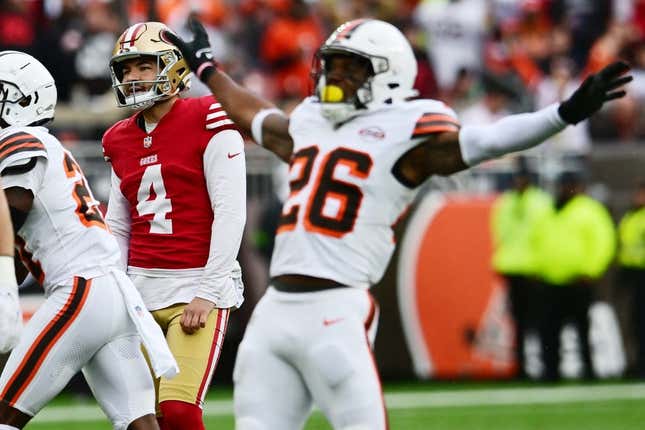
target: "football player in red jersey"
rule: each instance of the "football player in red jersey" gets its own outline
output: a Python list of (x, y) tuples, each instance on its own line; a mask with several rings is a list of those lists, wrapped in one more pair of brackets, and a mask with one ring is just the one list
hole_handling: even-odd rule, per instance
[(448, 175), (489, 159), (534, 146), (568, 126), (588, 118), (606, 102), (626, 94), (619, 88), (631, 80), (626, 63), (618, 62), (589, 77), (569, 99), (536, 112), (512, 115), (490, 125), (461, 127), (453, 110), (438, 100), (413, 99), (417, 64), (408, 40), (395, 26), (379, 20), (363, 19), (348, 22), (336, 29), (318, 51), (315, 96), (304, 99), (289, 116), (239, 85), (217, 67), (211, 55), (205, 30), (197, 21), (190, 22), (195, 38), (187, 44), (172, 33), (166, 36), (180, 48), (190, 66), (217, 96), (233, 120), (258, 142), (290, 163), (290, 192), (280, 219), (272, 258), (270, 287), (257, 305), (239, 349), (234, 372), (236, 429), (241, 430), (301, 429), (315, 402), (335, 429), (385, 430), (387, 423), (380, 383), (370, 350), (376, 327), (377, 310), (367, 290), (381, 279), (394, 248), (392, 225), (414, 198), (421, 185), (432, 175)]
[(22, 326), (22, 317), (18, 300), (18, 290), (14, 267), (14, 237), (9, 209), (4, 191), (0, 183), (0, 353), (6, 353), (12, 349), (18, 341)]
[(236, 260), (246, 216), (246, 178), (243, 139), (217, 100), (212, 96), (196, 98), (180, 98), (179, 93), (188, 87), (190, 70), (179, 50), (165, 40), (162, 33), (169, 30), (163, 23), (147, 22), (130, 26), (118, 39), (109, 64), (118, 105), (137, 110), (132, 116), (115, 124), (103, 136), (104, 154), (112, 169), (112, 183), (106, 219), (119, 241), (127, 272), (141, 294), (148, 309), (166, 334), (167, 341), (180, 367), (180, 374), (172, 380), (161, 378), (158, 385), (158, 418), (162, 429), (203, 429), (202, 410), (203, 402), (220, 354), (230, 312), (241, 305), (243, 289), (239, 265)]

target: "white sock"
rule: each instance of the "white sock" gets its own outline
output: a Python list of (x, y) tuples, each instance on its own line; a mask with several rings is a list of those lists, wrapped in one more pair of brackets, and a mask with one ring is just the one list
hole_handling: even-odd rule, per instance
[(19, 428), (11, 426), (4, 424), (0, 424), (0, 430), (20, 430)]

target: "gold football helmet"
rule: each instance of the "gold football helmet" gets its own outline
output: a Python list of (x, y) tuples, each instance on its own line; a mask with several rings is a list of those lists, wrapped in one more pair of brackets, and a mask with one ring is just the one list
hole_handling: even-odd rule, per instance
[[(126, 29), (118, 39), (112, 53), (110, 64), (110, 71), (118, 106), (140, 109), (150, 106), (157, 101), (173, 96), (190, 87), (190, 69), (180, 51), (162, 37), (163, 31), (171, 31), (164, 23), (154, 22), (144, 22), (135, 24)], [(155, 79), (150, 81), (139, 81), (123, 82), (123, 62), (140, 56), (149, 56), (156, 59), (157, 67), (157, 74)], [(146, 92), (140, 91), (141, 86), (150, 87)]]

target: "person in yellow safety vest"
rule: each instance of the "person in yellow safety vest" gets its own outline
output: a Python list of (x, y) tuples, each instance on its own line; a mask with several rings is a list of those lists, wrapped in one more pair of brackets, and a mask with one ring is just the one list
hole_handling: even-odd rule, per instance
[(530, 240), (532, 231), (537, 221), (553, 212), (554, 208), (551, 196), (546, 192), (532, 184), (530, 172), (523, 157), (519, 157), (517, 170), (513, 178), (513, 188), (503, 193), (494, 203), (491, 216), (491, 226), (494, 249), (492, 263), (494, 270), (506, 280), (511, 313), (514, 322), (516, 337), (515, 357), (518, 368), (518, 378), (526, 378), (524, 343), (527, 332), (538, 329), (539, 315), (535, 310), (541, 284), (536, 281), (536, 257)]
[(636, 377), (645, 378), (645, 181), (638, 186), (633, 198), (633, 208), (623, 216), (618, 226), (619, 238), (619, 247), (618, 262), (621, 269), (620, 274), (621, 284), (629, 289), (631, 312), (630, 325), (637, 340), (637, 351), (634, 372)]
[(539, 222), (533, 236), (539, 262), (539, 274), (545, 282), (541, 330), (542, 350), (545, 369), (544, 378), (551, 381), (559, 379), (560, 336), (563, 325), (570, 321), (576, 325), (583, 364), (583, 377), (589, 379), (594, 377), (589, 340), (589, 322), (588, 313), (593, 297), (593, 287), (606, 271), (614, 257), (616, 245), (616, 234), (613, 220), (604, 205), (585, 194), (581, 174), (566, 171), (558, 180), (555, 213)]

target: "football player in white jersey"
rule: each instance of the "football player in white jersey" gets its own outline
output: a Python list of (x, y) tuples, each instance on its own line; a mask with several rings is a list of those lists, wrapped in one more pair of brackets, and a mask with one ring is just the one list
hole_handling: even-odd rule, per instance
[(10, 214), (5, 195), (0, 184), (0, 353), (4, 354), (11, 350), (19, 340), (20, 334), (22, 327), (22, 317), (18, 300), (18, 290), (14, 268), (14, 240)]
[(290, 195), (284, 205), (271, 264), (271, 281), (267, 292), (256, 307), (239, 350), (234, 372), (236, 429), (301, 429), (315, 402), (335, 429), (384, 429), (388, 426), (379, 379), (370, 348), (375, 332), (376, 308), (367, 289), (381, 278), (394, 248), (392, 225), (411, 202), (421, 184), (433, 175), (448, 175), (501, 155), (533, 147), (568, 126), (589, 117), (607, 101), (624, 96), (620, 87), (631, 80), (626, 63), (617, 62), (589, 77), (568, 100), (536, 112), (509, 116), (488, 126), (460, 126), (453, 109), (436, 100), (411, 100), (417, 65), (408, 41), (396, 27), (379, 20), (360, 19), (341, 25), (318, 50), (315, 95), (304, 100), (289, 117), (272, 105), (232, 81), (213, 61), (205, 32), (198, 22), (191, 22), (195, 40), (186, 42), (169, 33), (167, 37), (181, 49), (194, 72), (206, 83), (235, 122), (253, 135), (255, 141), (290, 163)]
[(116, 429), (159, 429), (154, 414), (154, 384), (140, 347), (141, 343), (156, 352), (152, 365), (159, 374), (171, 375), (177, 372), (177, 367), (161, 331), (147, 312), (140, 296), (119, 265), (120, 253), (116, 240), (109, 231), (81, 170), (73, 157), (43, 125), (53, 119), (56, 100), (56, 87), (52, 77), (42, 64), (29, 55), (14, 51), (1, 51), (0, 59), (0, 173), (10, 209), (18, 252), (24, 264), (43, 287), (46, 299), (27, 324), (20, 340), (11, 353), (0, 378), (0, 429), (20, 429), (63, 389), (73, 375), (81, 369), (97, 400)]

